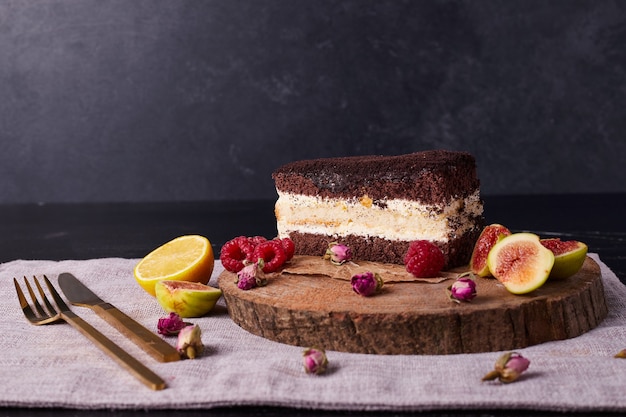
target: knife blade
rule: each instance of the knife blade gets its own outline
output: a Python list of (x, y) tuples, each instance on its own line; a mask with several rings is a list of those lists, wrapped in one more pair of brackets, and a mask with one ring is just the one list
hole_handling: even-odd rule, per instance
[(176, 349), (156, 334), (149, 330), (109, 303), (103, 300), (73, 275), (69, 273), (61, 273), (58, 278), (58, 283), (64, 294), (72, 305), (87, 307), (93, 310), (108, 323), (133, 342), (147, 353), (160, 362), (168, 362), (180, 360), (180, 356)]

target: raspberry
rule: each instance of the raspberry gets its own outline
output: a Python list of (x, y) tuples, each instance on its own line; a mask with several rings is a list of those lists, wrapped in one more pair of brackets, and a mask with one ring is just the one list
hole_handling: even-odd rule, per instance
[(443, 269), (445, 262), (444, 255), (439, 247), (427, 240), (419, 240), (411, 243), (411, 244), (404, 258), (406, 270), (416, 277), (421, 278), (435, 277)]
[(268, 240), (257, 245), (254, 250), (253, 259), (257, 260), (260, 258), (264, 260), (263, 272), (268, 273), (277, 271), (282, 266), (283, 266), (287, 259), (284, 248), (280, 242), (276, 240)]
[(248, 258), (253, 259), (253, 254), (254, 248), (245, 236), (239, 236), (225, 243), (222, 247), (220, 254), (220, 260), (225, 269), (231, 272), (239, 272), (244, 266), (243, 261)]
[(256, 246), (261, 243), (267, 241), (267, 240), (265, 237), (261, 236), (255, 236), (251, 237), (248, 237), (248, 241), (254, 246)]
[(234, 239), (237, 243), (242, 251), (245, 255), (245, 259), (251, 262), (254, 262), (253, 254), (256, 244), (251, 241), (249, 237), (243, 236), (239, 236)]
[(293, 241), (288, 237), (287, 238), (277, 239), (281, 244), (285, 252), (286, 258), (287, 261), (293, 258), (295, 251), (295, 245)]

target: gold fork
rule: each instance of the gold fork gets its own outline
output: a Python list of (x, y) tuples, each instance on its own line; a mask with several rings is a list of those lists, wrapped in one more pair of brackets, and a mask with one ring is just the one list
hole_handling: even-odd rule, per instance
[(97, 330), (71, 311), (45, 275), (44, 276), (45, 283), (58, 309), (55, 309), (46, 296), (37, 278), (33, 277), (36, 286), (46, 309), (40, 304), (28, 280), (24, 277), (27, 290), (33, 302), (34, 310), (27, 301), (17, 280), (14, 277), (14, 282), (20, 304), (26, 318), (34, 325), (43, 325), (60, 321), (65, 321), (77, 329), (120, 365), (143, 383), (153, 390), (160, 390), (165, 388), (165, 381)]

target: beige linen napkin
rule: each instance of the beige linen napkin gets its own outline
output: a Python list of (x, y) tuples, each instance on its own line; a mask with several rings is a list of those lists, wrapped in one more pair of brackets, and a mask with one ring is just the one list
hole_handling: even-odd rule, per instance
[[(200, 359), (168, 363), (155, 361), (86, 308), (72, 307), (74, 311), (141, 360), (166, 380), (169, 387), (162, 391), (151, 391), (137, 381), (66, 323), (37, 327), (26, 322), (18, 305), (12, 278), (46, 274), (54, 284), (60, 272), (71, 272), (98, 294), (147, 327), (156, 330), (157, 319), (165, 314), (156, 301), (134, 282), (132, 271), (137, 259), (108, 258), (83, 261), (35, 261), (17, 260), (0, 265), (0, 371), (0, 406), (57, 407), (88, 409), (124, 409), (207, 408), (236, 405), (267, 405), (325, 409), (361, 410), (520, 409), (564, 411), (626, 411), (626, 359), (614, 359), (613, 355), (626, 347), (626, 288), (604, 264), (600, 262), (610, 314), (599, 327), (575, 339), (548, 343), (518, 350), (532, 362), (529, 369), (518, 382), (506, 385), (494, 382), (481, 382), (481, 377), (492, 368), (500, 352), (465, 355), (428, 356), (412, 355), (388, 356), (327, 352), (330, 366), (326, 375), (310, 375), (303, 372), (301, 358), (302, 348), (273, 342), (247, 333), (231, 321), (221, 299), (216, 310), (210, 316), (189, 320), (201, 326), (206, 352)], [(211, 281), (213, 286), (222, 269), (218, 262)]]

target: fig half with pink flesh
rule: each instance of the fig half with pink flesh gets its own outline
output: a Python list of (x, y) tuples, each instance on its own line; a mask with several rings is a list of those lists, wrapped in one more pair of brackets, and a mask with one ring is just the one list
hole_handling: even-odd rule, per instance
[(555, 257), (554, 265), (550, 274), (550, 278), (561, 279), (567, 278), (577, 273), (581, 268), (585, 260), (588, 250), (587, 244), (574, 240), (564, 241), (558, 238), (541, 239), (542, 245), (552, 251)]
[(184, 318), (189, 317), (199, 317), (205, 315), (213, 309), (222, 294), (222, 290), (200, 283), (184, 281), (167, 280), (159, 281), (155, 284), (155, 292), (157, 300), (166, 312), (173, 312)]
[(525, 294), (533, 291), (542, 286), (548, 278), (554, 263), (554, 253), (541, 244), (539, 236), (531, 233), (515, 233), (505, 237), (496, 243), (488, 254), (487, 264), (493, 276), (504, 285), (507, 290), (514, 294)]
[(483, 277), (487, 277), (492, 275), (487, 264), (487, 258), (490, 251), (495, 244), (504, 237), (512, 234), (510, 230), (504, 226), (495, 223), (485, 227), (482, 231), (477, 240), (474, 247), (470, 261), (470, 270), (476, 275)]

